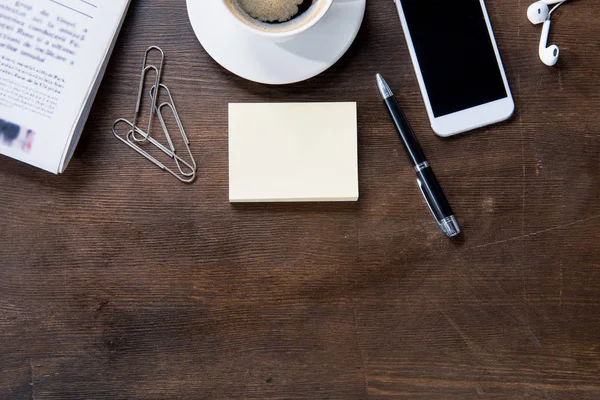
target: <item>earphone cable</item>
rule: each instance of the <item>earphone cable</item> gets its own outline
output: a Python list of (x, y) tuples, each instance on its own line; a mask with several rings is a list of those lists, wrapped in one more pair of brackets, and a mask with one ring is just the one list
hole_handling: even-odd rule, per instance
[(557, 9), (567, 1), (568, 0), (565, 0), (559, 3), (550, 10), (548, 15), (548, 19), (550, 19), (550, 17), (555, 10)]

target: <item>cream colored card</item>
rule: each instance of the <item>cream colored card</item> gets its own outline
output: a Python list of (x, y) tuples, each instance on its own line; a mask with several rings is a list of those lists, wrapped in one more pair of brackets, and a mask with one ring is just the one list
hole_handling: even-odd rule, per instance
[(359, 196), (358, 180), (357, 133), (357, 112), (356, 103), (283, 103), (279, 104), (229, 104), (229, 192), (230, 202), (292, 202), (315, 201), (357, 201)]

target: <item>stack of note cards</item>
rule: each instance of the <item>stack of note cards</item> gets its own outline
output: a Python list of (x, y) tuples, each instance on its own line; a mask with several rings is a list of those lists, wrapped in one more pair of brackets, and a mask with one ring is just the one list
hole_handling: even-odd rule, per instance
[(359, 197), (357, 143), (357, 114), (356, 103), (286, 103), (282, 104), (229, 104), (229, 202), (295, 202), (318, 201), (357, 201)]

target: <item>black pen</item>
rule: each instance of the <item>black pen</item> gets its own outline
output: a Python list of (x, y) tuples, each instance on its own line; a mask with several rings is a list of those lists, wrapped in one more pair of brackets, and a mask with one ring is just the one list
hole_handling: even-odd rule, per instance
[(436, 219), (443, 232), (449, 237), (455, 237), (461, 232), (450, 205), (434, 173), (427, 160), (414, 132), (408, 122), (393, 93), (381, 75), (377, 73), (376, 77), (378, 86), (382, 96), (410, 158), (417, 175), (418, 184), (432, 213)]

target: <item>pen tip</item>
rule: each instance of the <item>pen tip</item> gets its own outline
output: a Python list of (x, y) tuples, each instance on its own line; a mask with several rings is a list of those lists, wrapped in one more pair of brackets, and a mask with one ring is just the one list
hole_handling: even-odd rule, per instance
[(384, 100), (394, 95), (387, 83), (379, 72), (376, 75), (377, 84), (380, 92)]

